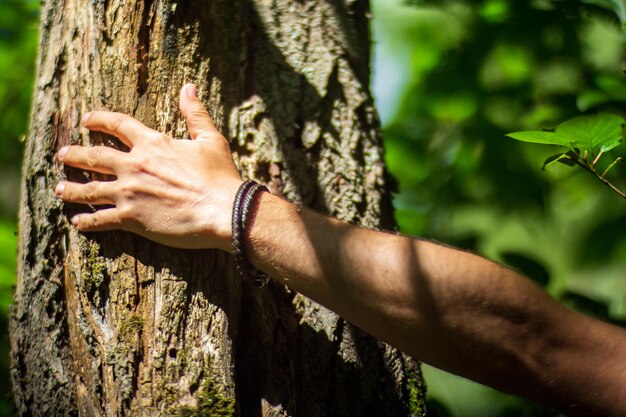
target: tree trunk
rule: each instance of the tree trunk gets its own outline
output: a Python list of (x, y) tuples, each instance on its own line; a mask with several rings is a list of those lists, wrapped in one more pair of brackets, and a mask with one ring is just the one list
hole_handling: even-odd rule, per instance
[(177, 107), (178, 90), (186, 82), (195, 82), (218, 127), (232, 139), (233, 154), (244, 177), (255, 178), (292, 201), (370, 228), (394, 227), (380, 140), (379, 123), (368, 88), (369, 62), (368, 4), (366, 0), (303, 0), (125, 1), (43, 0), (39, 62), (23, 176), (20, 217), (19, 274), (14, 306), (11, 312), (12, 381), (15, 403), (19, 416), (397, 416), (422, 415), (424, 390), (418, 363), (372, 338), (319, 305), (277, 284), (258, 290), (242, 285), (234, 274), (230, 255), (217, 251), (174, 250), (122, 232), (79, 235), (67, 221), (73, 213), (87, 208), (63, 204), (54, 197), (53, 186), (63, 178), (86, 181), (97, 175), (60, 167), (54, 153), (65, 144), (103, 144), (123, 148), (114, 138), (79, 129), (80, 116), (88, 110), (103, 109), (128, 113), (153, 128), (182, 138), (187, 133)]

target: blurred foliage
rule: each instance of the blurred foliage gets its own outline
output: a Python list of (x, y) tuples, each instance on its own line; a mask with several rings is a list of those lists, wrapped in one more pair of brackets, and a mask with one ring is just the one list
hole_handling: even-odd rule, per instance
[(0, 126), (2, 126), (2, 135), (0, 135), (0, 165), (4, 169), (8, 168), (17, 169), (21, 163), (21, 148), (19, 144), (25, 136), (32, 90), (37, 39), (38, 11), (39, 3), (34, 1), (21, 0), (0, 0)]
[(8, 307), (12, 303), (16, 272), (17, 245), (16, 226), (15, 221), (0, 220), (0, 416), (4, 417), (12, 415), (12, 403), (10, 399), (9, 366), (8, 316)]
[(0, 0), (0, 139), (0, 218), (15, 218), (18, 199), (19, 169), (21, 164), (22, 144), (26, 133), (34, 73), (34, 66), (36, 51), (39, 2), (30, 0)]
[(19, 173), (22, 156), (22, 144), (27, 128), (34, 73), (37, 36), (39, 2), (30, 0), (0, 0), (0, 231), (0, 416), (12, 416), (9, 380), (8, 308), (12, 301), (16, 277), (17, 239), (16, 209), (19, 198)]
[[(563, 121), (585, 113), (607, 112), (623, 117), (626, 113), (626, 88), (623, 23), (626, 16), (625, 0), (549, 0), (413, 1), (373, 0), (377, 53), (395, 65), (406, 65), (399, 99), (393, 112), (382, 111), (387, 164), (400, 185), (395, 198), (396, 214), (402, 232), (438, 240), (478, 252), (526, 274), (567, 306), (622, 326), (626, 321), (626, 206), (623, 200), (587, 173), (561, 165), (542, 172), (541, 166), (560, 147), (522, 143), (503, 137), (511, 131), (553, 129)], [(439, 416), (554, 416), (556, 412), (428, 367), (424, 367), (431, 401)], [(614, 175), (624, 184), (626, 164), (613, 166)], [(626, 146), (620, 145), (608, 152), (607, 160), (626, 153)], [(389, 93), (374, 78), (374, 88), (382, 97)]]

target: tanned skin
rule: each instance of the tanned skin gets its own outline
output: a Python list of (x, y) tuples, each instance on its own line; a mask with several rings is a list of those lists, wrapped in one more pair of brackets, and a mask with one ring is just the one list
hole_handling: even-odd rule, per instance
[[(476, 255), (431, 242), (393, 234), (363, 229), (305, 210), (268, 193), (262, 193), (246, 247), (253, 263), (276, 280), (324, 305), (366, 331), (422, 361), (501, 390), (539, 401), (573, 416), (626, 416), (626, 331), (565, 309), (523, 276)], [(56, 188), (56, 195), (67, 202), (109, 206), (88, 214), (76, 215), (71, 222), (82, 232), (117, 230), (131, 231), (159, 243), (176, 247), (231, 250), (231, 214), (233, 201), (242, 179), (234, 164), (227, 140), (219, 133), (191, 83), (181, 89), (180, 106), (192, 140), (177, 140), (153, 130), (125, 114), (97, 111), (86, 114), (81, 123), (87, 129), (112, 134), (131, 149), (129, 153), (102, 146), (69, 146), (59, 150), (58, 160), (66, 165), (116, 176), (116, 181), (81, 184), (63, 181)]]

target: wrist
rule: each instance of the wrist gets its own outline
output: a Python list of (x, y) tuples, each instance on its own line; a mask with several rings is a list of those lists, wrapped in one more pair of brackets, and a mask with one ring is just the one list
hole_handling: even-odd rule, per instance
[(258, 288), (262, 287), (267, 283), (269, 279), (268, 275), (253, 267), (248, 255), (248, 246), (255, 215), (258, 205), (259, 197), (269, 191), (266, 187), (252, 180), (247, 180), (238, 189), (233, 206), (232, 217), (232, 251), (237, 269), (241, 279)]
[(216, 248), (232, 254), (232, 223), (231, 223), (234, 200), (238, 190), (243, 182), (241, 179), (232, 179), (223, 184), (219, 192), (214, 189), (209, 191), (205, 203), (205, 210), (202, 210), (201, 229), (204, 242), (203, 246), (207, 248)]

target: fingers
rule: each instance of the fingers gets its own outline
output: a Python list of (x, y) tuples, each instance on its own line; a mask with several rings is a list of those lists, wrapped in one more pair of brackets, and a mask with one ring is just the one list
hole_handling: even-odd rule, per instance
[(78, 214), (72, 218), (72, 224), (80, 231), (86, 232), (105, 231), (122, 229), (122, 222), (116, 208), (111, 208), (107, 209), (104, 209), (91, 213)]
[(86, 184), (82, 184), (69, 182), (62, 182), (56, 186), (55, 193), (58, 197), (67, 202), (86, 204), (102, 205), (105, 204), (114, 204), (113, 182), (101, 182), (95, 181)]
[(221, 135), (215, 127), (211, 118), (203, 103), (198, 97), (195, 85), (191, 84), (187, 84), (181, 89), (179, 101), (179, 106), (182, 114), (186, 121), (189, 133), (192, 139), (201, 138), (208, 138), (221, 137)]
[[(69, 182), (63, 182), (57, 185), (55, 192), (58, 197), (67, 202), (98, 205), (109, 204), (114, 204), (114, 197), (113, 182), (99, 182), (96, 181), (85, 184), (81, 184)], [(71, 219), (72, 223), (80, 231), (89, 232), (114, 230), (123, 229), (123, 223), (118, 208), (111, 208), (101, 209), (93, 213), (84, 213), (76, 215)]]
[(61, 149), (58, 154), (59, 161), (67, 165), (83, 169), (97, 172), (105, 174), (114, 174), (121, 165), (124, 157), (126, 153), (103, 146), (88, 147), (78, 146), (66, 146)]
[(121, 113), (102, 111), (94, 111), (85, 115), (81, 121), (82, 125), (87, 129), (99, 131), (115, 136), (128, 146), (131, 147), (136, 144), (147, 139), (153, 139), (158, 137), (158, 132), (154, 131), (130, 116)]

